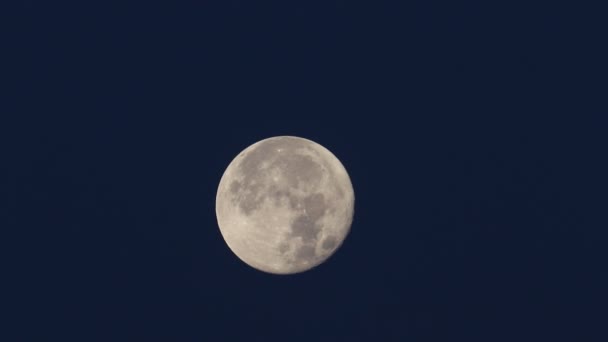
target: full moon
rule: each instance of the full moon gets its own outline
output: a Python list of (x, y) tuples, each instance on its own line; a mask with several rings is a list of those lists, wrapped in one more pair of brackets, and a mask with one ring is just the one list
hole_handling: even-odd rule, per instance
[(308, 139), (290, 136), (280, 136), (262, 140), (246, 148), (229, 164), (220, 181), (216, 197), (216, 214), (221, 233), (227, 245), (238, 258), (255, 269), (274, 274), (291, 274), (307, 271), (326, 261), (342, 244), (350, 230), (354, 212), (354, 192), (349, 175), (337, 157), (324, 147)]

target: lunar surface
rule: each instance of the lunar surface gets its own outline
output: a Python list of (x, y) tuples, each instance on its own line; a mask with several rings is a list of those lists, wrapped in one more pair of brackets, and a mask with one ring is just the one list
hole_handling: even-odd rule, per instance
[(350, 229), (354, 212), (354, 191), (349, 177), (343, 165), (329, 150), (314, 142), (303, 138), (288, 136), (280, 136), (259, 141), (242, 151), (229, 165), (221, 178), (216, 197), (216, 214), (221, 233), (229, 248), (245, 263), (261, 271), (277, 274), (292, 274), (306, 271), (326, 261), (342, 244)]

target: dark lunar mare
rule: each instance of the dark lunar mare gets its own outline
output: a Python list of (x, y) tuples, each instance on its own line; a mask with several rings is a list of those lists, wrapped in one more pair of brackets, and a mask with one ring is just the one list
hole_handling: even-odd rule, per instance
[(297, 217), (292, 224), (291, 229), (291, 237), (301, 237), (303, 244), (295, 253), (296, 259), (293, 261), (298, 264), (305, 263), (312, 263), (317, 257), (315, 250), (317, 243), (318, 236), (323, 228), (318, 221), (324, 216), (327, 211), (327, 205), (323, 193), (316, 193), (303, 198), (301, 202), (304, 209), (303, 214)]
[(264, 161), (270, 161), (275, 158), (276, 149), (282, 147), (282, 139), (274, 139), (260, 143), (247, 153), (245, 155), (238, 165), (238, 169), (243, 177), (242, 181), (234, 180), (230, 186), (230, 190), (232, 194), (232, 199), (233, 203), (237, 204), (245, 215), (249, 215), (260, 207), (266, 196), (265, 192), (261, 192), (264, 182), (265, 173), (261, 172), (261, 166)]

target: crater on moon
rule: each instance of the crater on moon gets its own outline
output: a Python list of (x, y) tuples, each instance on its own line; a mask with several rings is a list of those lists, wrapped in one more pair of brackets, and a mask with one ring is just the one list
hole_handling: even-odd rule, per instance
[(284, 274), (301, 272), (316, 266), (331, 256), (342, 243), (349, 231), (354, 211), (354, 194), (350, 180), (344, 167), (334, 155), (319, 144), (303, 138), (284, 136), (263, 140), (245, 149), (230, 164), (221, 179), (216, 199), (216, 212), (221, 233), (232, 251), (247, 264), (266, 272)]

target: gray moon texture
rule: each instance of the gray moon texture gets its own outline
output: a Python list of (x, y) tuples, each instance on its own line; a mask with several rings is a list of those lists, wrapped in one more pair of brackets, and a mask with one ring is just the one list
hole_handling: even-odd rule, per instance
[(220, 181), (216, 197), (216, 214), (221, 233), (227, 245), (238, 258), (255, 269), (274, 274), (291, 274), (307, 271), (326, 261), (340, 247), (350, 231), (354, 213), (354, 192), (350, 178), (345, 168), (335, 155), (319, 144), (307, 139), (290, 136), (279, 136), (262, 140), (246, 148), (229, 164)]

